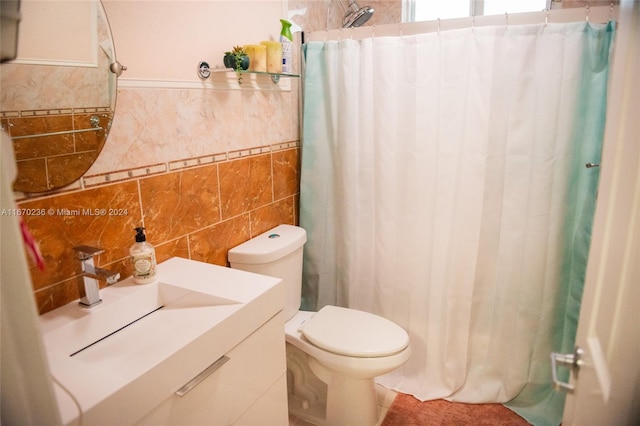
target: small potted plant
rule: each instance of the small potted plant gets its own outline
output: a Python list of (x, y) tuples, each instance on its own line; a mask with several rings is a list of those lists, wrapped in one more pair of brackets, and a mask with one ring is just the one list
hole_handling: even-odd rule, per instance
[(241, 72), (243, 70), (248, 70), (250, 61), (249, 57), (245, 49), (241, 46), (234, 46), (232, 51), (224, 52), (224, 56), (223, 61), (225, 67), (233, 69), (236, 71), (238, 78), (238, 82), (241, 84), (242, 77)]

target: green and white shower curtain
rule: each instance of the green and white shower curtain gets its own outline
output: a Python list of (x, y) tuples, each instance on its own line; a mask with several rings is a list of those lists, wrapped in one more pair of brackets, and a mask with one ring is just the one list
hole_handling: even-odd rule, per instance
[(305, 63), (300, 222), (309, 234), (305, 251), (303, 308), (316, 309), (329, 303), (377, 313), (403, 326), (411, 334), (412, 356), (404, 366), (377, 381), (423, 400), (439, 398), (473, 403), (504, 402), (535, 424), (559, 424), (564, 398), (551, 389), (549, 352), (571, 352), (579, 309), (599, 173), (598, 168), (586, 168), (585, 163), (599, 163), (604, 125), (608, 64), (614, 26), (582, 23), (473, 28), (409, 36), (315, 42), (305, 44)]

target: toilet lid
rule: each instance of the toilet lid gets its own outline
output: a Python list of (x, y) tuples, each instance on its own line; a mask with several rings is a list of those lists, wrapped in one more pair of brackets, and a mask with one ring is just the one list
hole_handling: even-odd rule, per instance
[(303, 325), (301, 331), (302, 335), (317, 347), (336, 354), (358, 357), (377, 357), (388, 356), (400, 352), (408, 346), (409, 342), (408, 334), (398, 325), (382, 317), (369, 313), (357, 310), (332, 306), (325, 306)]

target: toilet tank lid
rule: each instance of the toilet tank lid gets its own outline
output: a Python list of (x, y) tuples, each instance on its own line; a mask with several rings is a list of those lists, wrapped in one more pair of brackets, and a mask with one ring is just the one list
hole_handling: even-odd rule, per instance
[(290, 225), (280, 225), (229, 250), (228, 255), (229, 263), (258, 264), (269, 263), (285, 256), (303, 246), (306, 241), (306, 231), (301, 227)]

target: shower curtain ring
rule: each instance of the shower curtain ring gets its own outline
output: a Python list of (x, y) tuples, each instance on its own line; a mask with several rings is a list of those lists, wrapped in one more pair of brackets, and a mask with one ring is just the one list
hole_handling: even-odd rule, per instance
[(547, 27), (548, 23), (548, 22), (550, 11), (549, 9), (545, 9), (545, 16), (544, 27)]
[(587, 23), (589, 23), (589, 19), (590, 7), (588, 3), (586, 6), (586, 18), (585, 18)]
[(508, 19), (508, 12), (505, 12), (505, 27), (508, 27), (509, 24)]
[(610, 3), (609, 16), (609, 20), (612, 21), (613, 21), (614, 15), (614, 3), (612, 2)]
[(441, 24), (441, 20), (438, 16), (437, 21), (437, 33), (439, 36), (440, 32)]

